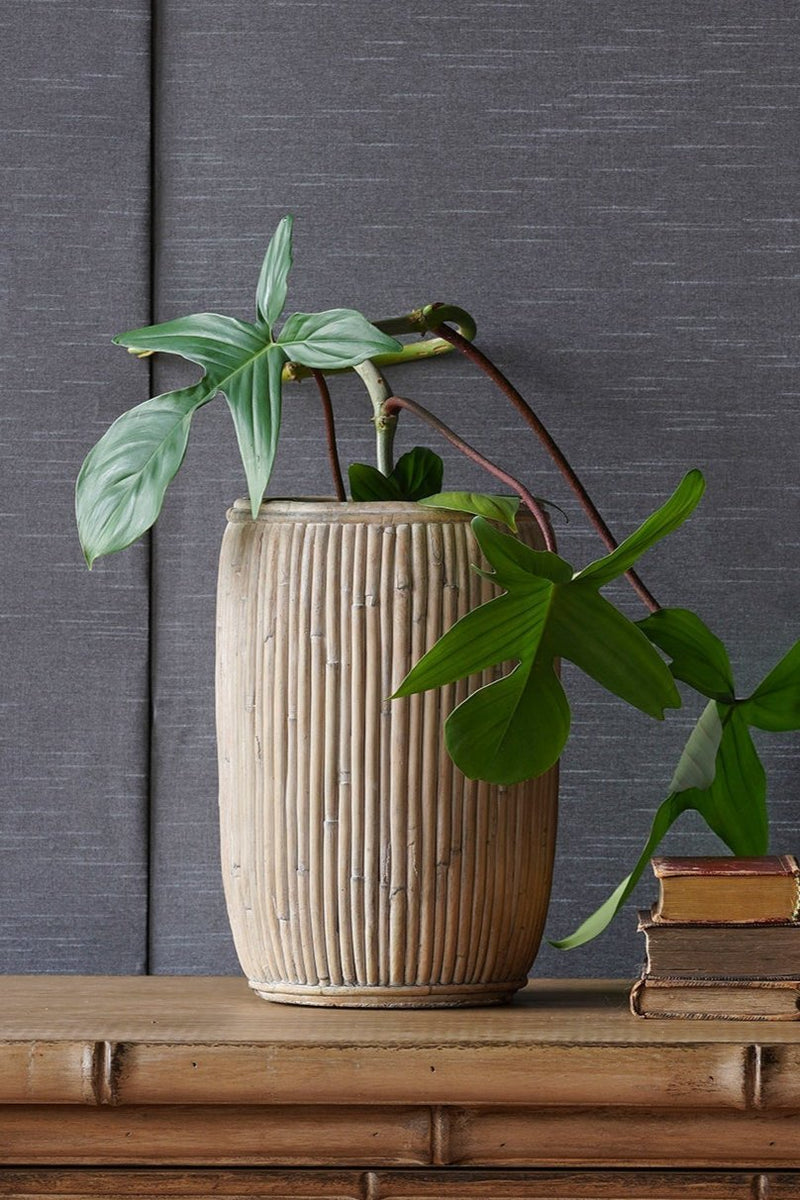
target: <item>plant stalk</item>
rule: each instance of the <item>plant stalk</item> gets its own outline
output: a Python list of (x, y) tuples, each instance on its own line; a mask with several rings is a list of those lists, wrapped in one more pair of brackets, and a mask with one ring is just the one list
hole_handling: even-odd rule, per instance
[(317, 385), (321, 402), (325, 424), (328, 455), (332, 478), (337, 500), (346, 501), (346, 494), (338, 452), (333, 408), (329, 389), (322, 373), (316, 369), (312, 369), (312, 375)]
[(461, 438), (443, 422), (427, 409), (415, 402), (403, 397), (392, 395), (384, 404), (385, 410), (390, 413), (397, 409), (405, 409), (429, 424), (466, 456), (514, 490), (532, 514), (541, 532), (548, 551), (555, 552), (556, 548), (554, 535), (548, 518), (541, 506), (524, 485), (498, 465), (494, 463)]
[(391, 474), (393, 467), (393, 445), (397, 422), (397, 414), (388, 412), (385, 404), (393, 394), (386, 380), (372, 361), (368, 359), (353, 368), (365, 384), (373, 405), (373, 422), (376, 433), (376, 458), (378, 470), (387, 477)]
[[(617, 542), (573, 468), (547, 429), (531, 407), (506, 377), (485, 354), (457, 332), (446, 325), (435, 325), (437, 332), (483, 371), (515, 406), (543, 444), (554, 462), (573, 490), (601, 539), (610, 551), (617, 549)], [(660, 605), (635, 571), (631, 568), (626, 574), (628, 581), (650, 612), (658, 611)], [(435, 312), (438, 316), (439, 306), (433, 306)]]

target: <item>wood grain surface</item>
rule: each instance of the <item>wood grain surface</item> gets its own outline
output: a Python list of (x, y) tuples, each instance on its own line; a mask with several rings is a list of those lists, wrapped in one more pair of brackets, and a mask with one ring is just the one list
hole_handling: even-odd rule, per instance
[[(770, 1027), (774, 1042), (753, 1043), (753, 1025), (742, 1022), (641, 1022), (628, 1012), (625, 983), (573, 981), (532, 984), (517, 1002), (502, 1009), (363, 1012), (357, 1022), (347, 1010), (298, 1008), (267, 1004), (251, 994), (243, 981), (229, 979), (8, 977), (0, 982), (0, 1161), (6, 1167), (156, 1167), (362, 1169), (346, 1185), (402, 1197), (402, 1175), (379, 1179), (380, 1168), (460, 1169), (482, 1187), (480, 1171), (505, 1170), (510, 1196), (521, 1179), (513, 1171), (582, 1170), (602, 1173), (575, 1196), (614, 1196), (615, 1177), (601, 1171), (741, 1171), (732, 1195), (772, 1196), (762, 1171), (800, 1171), (800, 1105), (794, 1084), (799, 1033), (795, 1026)], [(619, 1175), (620, 1197), (659, 1195), (643, 1173), (638, 1194), (632, 1176)], [(697, 1195), (715, 1196), (716, 1179), (697, 1176)], [(423, 1180), (408, 1196), (435, 1194)]]
[(229, 1197), (261, 1197), (278, 1200), (443, 1200), (646, 1200), (764, 1200), (796, 1200), (800, 1192), (800, 1178), (794, 1173), (614, 1171), (444, 1171), (432, 1173), (414, 1170), (387, 1172), (383, 1171), (223, 1170), (117, 1170), (72, 1170), (0, 1171), (0, 1195), (11, 1200), (42, 1200), (87, 1195), (113, 1200), (146, 1195), (169, 1196), (203, 1200), (210, 1194), (225, 1200)]

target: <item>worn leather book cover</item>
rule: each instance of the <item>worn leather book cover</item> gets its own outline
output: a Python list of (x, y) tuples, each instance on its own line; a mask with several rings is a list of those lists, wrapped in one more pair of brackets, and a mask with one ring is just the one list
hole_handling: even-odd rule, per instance
[(773, 1020), (790, 1021), (800, 1019), (800, 978), (781, 980), (683, 980), (645, 975), (634, 983), (630, 995), (631, 1011), (638, 1016), (654, 1018), (714, 1019), (731, 1020)]
[(639, 930), (646, 935), (646, 969), (649, 974), (678, 978), (778, 979), (800, 977), (800, 923), (696, 924), (654, 923), (650, 910), (639, 911)]
[(796, 920), (800, 914), (800, 868), (794, 855), (754, 857), (654, 857), (650, 862), (660, 886), (660, 894), (652, 913), (652, 921), (659, 923), (675, 922), (682, 923), (783, 923)]

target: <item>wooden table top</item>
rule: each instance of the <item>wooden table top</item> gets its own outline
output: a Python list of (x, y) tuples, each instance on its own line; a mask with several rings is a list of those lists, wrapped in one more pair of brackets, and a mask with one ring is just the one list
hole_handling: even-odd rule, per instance
[(0, 1103), (150, 1104), (460, 1104), (693, 1106), (736, 1108), (800, 1106), (800, 1022), (652, 1021), (632, 1016), (627, 1007), (627, 981), (535, 981), (511, 1005), (499, 1008), (440, 1010), (336, 1010), (277, 1005), (255, 998), (243, 978), (8, 976), (0, 979)]
[(256, 997), (242, 977), (9, 975), (0, 977), (0, 1041), (106, 1040), (130, 1043), (240, 1043), (270, 1045), (391, 1046), (474, 1046), (572, 1044), (672, 1045), (702, 1043), (743, 1044), (753, 1042), (800, 1045), (800, 1022), (715, 1021), (690, 1019), (659, 1021), (632, 1016), (628, 1006), (629, 980), (534, 980), (508, 1005), (487, 1008), (407, 1010), (317, 1008), (270, 1003)]

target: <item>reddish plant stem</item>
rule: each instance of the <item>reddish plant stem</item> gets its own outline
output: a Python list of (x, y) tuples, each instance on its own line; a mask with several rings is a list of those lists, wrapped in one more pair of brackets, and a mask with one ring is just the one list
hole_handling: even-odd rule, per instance
[[(601, 539), (610, 551), (616, 549), (618, 544), (579, 478), (558, 445), (532, 408), (505, 376), (485, 354), (445, 323), (434, 327), (437, 334), (449, 342), (485, 373), (514, 405), (535, 433), (573, 490)], [(633, 589), (651, 612), (657, 611), (661, 606), (633, 569), (629, 569), (625, 574)]]
[(333, 407), (327, 383), (321, 371), (313, 368), (311, 372), (318, 388), (325, 422), (328, 456), (336, 497), (340, 501), (346, 501), (346, 495), (337, 446)]
[(392, 415), (399, 409), (405, 409), (428, 423), (461, 452), (515, 491), (533, 515), (543, 536), (547, 551), (555, 552), (556, 548), (554, 536), (548, 519), (541, 506), (524, 485), (503, 469), (484, 456), (461, 438), (443, 422), (427, 409), (415, 402), (406, 398), (393, 395), (384, 402), (383, 408), (387, 415)]

